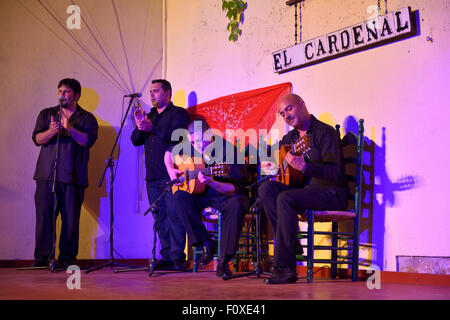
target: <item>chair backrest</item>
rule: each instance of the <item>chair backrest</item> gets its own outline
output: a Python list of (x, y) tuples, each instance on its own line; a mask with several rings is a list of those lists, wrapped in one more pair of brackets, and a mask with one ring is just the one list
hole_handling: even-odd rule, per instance
[[(360, 121), (357, 137), (353, 132), (348, 131), (341, 140), (341, 144), (344, 162), (344, 168), (348, 185), (348, 189), (349, 193), (347, 210), (355, 210), (355, 201), (359, 201), (362, 183), (362, 154), (364, 139), (364, 135), (363, 118)], [(340, 137), (340, 126), (336, 124), (336, 129), (338, 133)]]

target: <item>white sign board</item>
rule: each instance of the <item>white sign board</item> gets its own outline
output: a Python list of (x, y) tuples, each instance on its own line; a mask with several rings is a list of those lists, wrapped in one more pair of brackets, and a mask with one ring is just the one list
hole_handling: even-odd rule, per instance
[(301, 43), (272, 53), (273, 59), (273, 71), (277, 73), (304, 66), (316, 62), (357, 51), (383, 43), (387, 40), (394, 40), (401, 36), (409, 34), (413, 31), (411, 23), (411, 13), (410, 6), (388, 14), (380, 16), (340, 30)]

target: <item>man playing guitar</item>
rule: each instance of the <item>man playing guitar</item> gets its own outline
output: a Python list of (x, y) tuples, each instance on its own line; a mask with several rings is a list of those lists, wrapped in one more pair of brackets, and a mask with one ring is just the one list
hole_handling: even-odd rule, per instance
[[(303, 176), (302, 184), (297, 186), (290, 181), (289, 185), (275, 181), (267, 181), (260, 186), (258, 192), (266, 214), (275, 234), (274, 263), (274, 272), (266, 283), (273, 284), (291, 283), (297, 280), (296, 267), (296, 250), (299, 245), (297, 238), (298, 224), (297, 214), (303, 214), (307, 209), (320, 210), (344, 210), (347, 206), (347, 187), (344, 170), (340, 140), (334, 128), (318, 120), (309, 113), (302, 98), (294, 94), (289, 94), (280, 99), (278, 106), (278, 112), (293, 129), (282, 138), (280, 145), (292, 145), (297, 146), (299, 141), (304, 140), (308, 142), (308, 147), (301, 152), (292, 151), (285, 153), (285, 158), (280, 161), (280, 170), (295, 170)], [(286, 163), (285, 167), (282, 162)]]
[[(181, 189), (175, 192), (173, 197), (175, 210), (184, 227), (193, 246), (203, 249), (204, 254), (200, 262), (204, 265), (208, 264), (217, 250), (217, 243), (211, 240), (201, 218), (201, 212), (206, 208), (211, 207), (223, 212), (219, 262), (216, 272), (217, 277), (230, 276), (231, 272), (228, 267), (228, 263), (235, 254), (245, 215), (249, 206), (249, 200), (242, 185), (244, 165), (239, 165), (234, 157), (226, 165), (228, 169), (215, 176), (214, 170), (196, 170), (195, 178), (198, 179), (198, 183), (206, 185), (201, 194), (192, 193), (187, 190)], [(189, 156), (196, 155), (202, 158), (207, 168), (222, 166), (226, 162), (226, 141), (220, 137), (214, 136), (214, 145), (210, 139), (205, 138), (208, 126), (204, 119), (192, 121), (188, 128), (189, 133), (188, 138), (190, 144), (188, 150)], [(180, 156), (173, 147), (172, 151), (166, 151), (165, 158), (165, 164), (170, 177), (173, 180), (183, 175), (183, 180), (193, 175), (185, 173), (178, 169), (174, 161), (176, 157)], [(223, 148), (221, 153), (217, 148)], [(221, 160), (217, 154), (222, 154)], [(212, 171), (212, 177), (207, 173)], [(181, 151), (186, 152), (186, 148)], [(234, 155), (238, 155), (235, 150)]]

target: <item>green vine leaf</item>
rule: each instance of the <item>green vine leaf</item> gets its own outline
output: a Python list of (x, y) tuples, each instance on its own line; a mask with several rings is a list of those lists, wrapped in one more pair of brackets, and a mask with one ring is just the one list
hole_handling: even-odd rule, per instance
[(228, 36), (229, 41), (235, 42), (242, 33), (242, 31), (239, 26), (239, 25), (243, 23), (243, 13), (247, 8), (247, 2), (243, 0), (232, 0), (228, 1), (226, 0), (222, 0), (222, 11), (226, 11), (226, 16), (230, 22), (229, 22), (227, 26), (227, 30), (231, 32), (230, 33), (229, 38)]

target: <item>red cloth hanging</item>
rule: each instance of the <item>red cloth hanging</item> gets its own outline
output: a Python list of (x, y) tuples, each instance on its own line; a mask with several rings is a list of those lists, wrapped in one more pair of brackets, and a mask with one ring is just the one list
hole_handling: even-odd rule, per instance
[(199, 116), (203, 117), (207, 122), (210, 128), (219, 130), (224, 134), (227, 129), (242, 129), (245, 131), (248, 129), (265, 129), (269, 131), (275, 121), (277, 104), (278, 100), (285, 95), (292, 92), (292, 83), (283, 83), (280, 84), (248, 91), (237, 93), (222, 97), (202, 103), (187, 109), (192, 119), (194, 119)]

